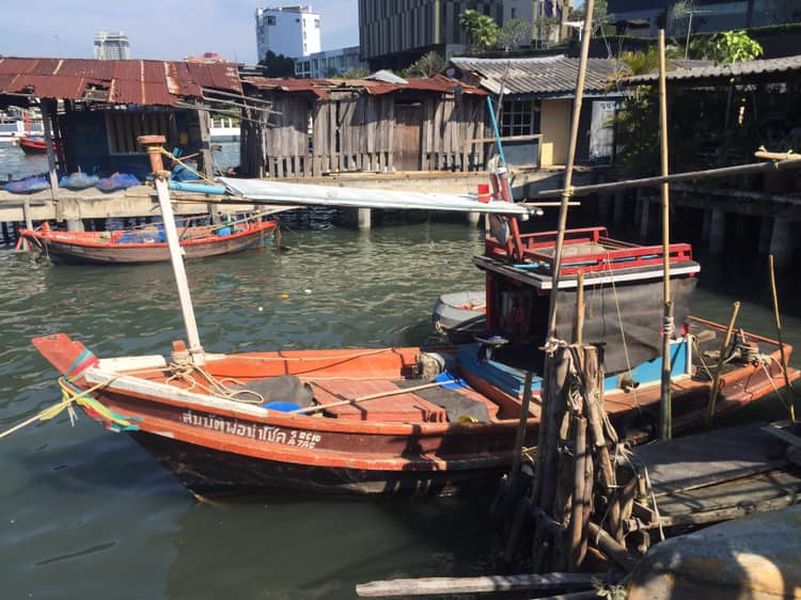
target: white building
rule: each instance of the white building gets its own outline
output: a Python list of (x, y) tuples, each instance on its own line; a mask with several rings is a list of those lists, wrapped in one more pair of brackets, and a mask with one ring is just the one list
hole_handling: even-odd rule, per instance
[(568, 18), (573, 5), (573, 0), (503, 0), (503, 24), (512, 19), (522, 19), (532, 25), (532, 38), (540, 42), (551, 43), (558, 43), (563, 39), (566, 33), (564, 23)]
[(295, 59), (295, 76), (302, 78), (322, 79), (330, 77), (343, 75), (349, 71), (361, 68), (367, 69), (367, 64), (361, 61), (359, 46), (350, 47), (324, 51), (311, 54), (307, 56)]
[(268, 51), (291, 58), (304, 57), (321, 51), (320, 14), (313, 12), (311, 6), (294, 5), (290, 6), (259, 8), (256, 12), (256, 25), (258, 60), (262, 60)]
[(100, 30), (96, 32), (94, 39), (94, 58), (104, 60), (123, 60), (130, 59), (131, 55), (128, 38), (126, 33), (122, 31), (114, 32)]

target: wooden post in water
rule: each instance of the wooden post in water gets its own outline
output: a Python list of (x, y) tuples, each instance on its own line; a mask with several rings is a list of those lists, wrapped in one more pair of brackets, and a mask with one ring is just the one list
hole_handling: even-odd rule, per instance
[[(556, 315), (563, 247), (569, 207), (572, 194), (572, 185), (592, 26), (594, 0), (586, 0), (580, 60), (572, 115), (567, 163), (561, 198), (557, 238), (555, 247), (545, 347), (545, 359), (543, 376), (540, 446), (537, 453), (535, 496), (533, 500), (536, 518), (533, 547), (533, 567), (535, 572), (544, 568), (547, 563), (577, 567), (580, 562), (583, 534), (584, 511), (577, 508), (575, 503), (583, 503), (585, 487), (576, 483), (583, 475), (586, 464), (578, 460), (571, 472), (560, 473), (559, 465), (566, 459), (559, 450), (567, 433), (564, 424), (570, 412), (570, 420), (575, 426), (567, 428), (574, 432), (574, 442), (582, 430), (586, 435), (586, 419), (569, 408), (568, 397), (568, 372), (571, 367), (570, 349), (557, 339)], [(566, 503), (572, 498), (576, 510), (568, 515)], [(580, 451), (574, 443), (574, 458), (586, 450), (586, 442)]]
[(789, 419), (793, 422), (796, 420), (792, 384), (789, 378), (787, 367), (787, 359), (783, 339), (777, 287), (775, 275), (774, 257), (771, 253), (769, 256), (769, 270), (773, 307), (774, 317), (777, 333), (777, 340), (779, 344), (781, 364), (786, 385), (790, 389), (791, 393), (788, 398), (789, 404), (787, 407)]
[[(665, 181), (661, 185), (662, 217), (663, 277), (662, 360), (660, 416), (660, 439), (669, 440), (672, 435), (671, 368), (670, 343), (674, 329), (672, 309), (670, 274), (670, 252), (669, 183)], [(660, 28), (658, 36), (659, 62), (659, 98), (661, 174), (664, 178), (669, 175), (668, 138), (665, 39), (665, 30)]]
[(214, 176), (212, 165), (212, 155), (210, 143), (210, 111), (202, 109), (202, 103), (198, 102), (197, 105), (198, 110), (196, 112), (198, 118), (200, 138), (201, 142), (200, 146), (201, 170), (206, 176), (210, 177)]
[(48, 162), (49, 177), (51, 190), (51, 197), (54, 203), (59, 201), (59, 192), (56, 160), (53, 145), (52, 123), (51, 116), (54, 111), (53, 106), (54, 100), (48, 99), (42, 99), (41, 104), (41, 109), (46, 151)]
[(188, 349), (194, 363), (200, 365), (205, 363), (204, 351), (201, 345), (187, 278), (183, 260), (183, 251), (180, 245), (169, 193), (167, 180), (169, 175), (164, 168), (160, 152), (166, 140), (164, 136), (158, 135), (146, 135), (137, 137), (139, 143), (147, 148), (161, 212), (172, 265), (179, 296), (183, 318), (187, 334)]

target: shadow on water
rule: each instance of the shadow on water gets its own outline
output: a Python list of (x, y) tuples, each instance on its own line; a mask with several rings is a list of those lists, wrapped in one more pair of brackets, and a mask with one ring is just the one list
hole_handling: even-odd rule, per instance
[(181, 529), (176, 540), (179, 550), (168, 570), (167, 585), (171, 597), (177, 597), (179, 592), (193, 598), (217, 598), (227, 590), (237, 589), (247, 598), (352, 598), (354, 584), (378, 578), (458, 573), (468, 575), (486, 572), (490, 537), (484, 517), (488, 499), (483, 497), (434, 499), (430, 500), (316, 498), (312, 499), (277, 497), (262, 502), (230, 503), (215, 506), (197, 504), (179, 520)]

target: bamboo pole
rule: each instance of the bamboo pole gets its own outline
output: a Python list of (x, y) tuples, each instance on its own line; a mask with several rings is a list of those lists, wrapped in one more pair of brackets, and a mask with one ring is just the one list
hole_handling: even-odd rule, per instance
[[(777, 288), (774, 265), (774, 257), (771, 253), (769, 256), (769, 269), (773, 306), (774, 317), (777, 333), (777, 338), (780, 350), (780, 358), (786, 385), (792, 390), (792, 384), (788, 376), (787, 361), (783, 340)], [(788, 400), (788, 405), (789, 419), (795, 423), (795, 417), (794, 400), (791, 394)]]
[(714, 415), (724, 357), (724, 353), (730, 342), (732, 333), (740, 310), (740, 301), (735, 301), (732, 306), (732, 311), (728, 325), (720, 346), (718, 360), (708, 404), (705, 425), (708, 428), (711, 424)]
[(517, 474), (520, 468), (527, 423), (529, 415), (529, 410), (532, 393), (531, 386), (532, 388), (533, 374), (531, 371), (526, 371), (524, 382), (524, 387), (523, 398), (521, 404), (521, 413), (518, 424), (512, 466), (512, 475)]
[[(670, 230), (669, 207), (669, 182), (663, 181), (661, 185), (662, 217), (663, 282), (662, 358), (660, 398), (660, 440), (669, 440), (672, 436), (671, 368), (670, 341), (673, 334), (673, 322), (670, 281)], [(661, 173), (663, 177), (669, 176), (667, 101), (665, 47), (665, 30), (660, 28), (658, 36), (659, 66), (659, 98)]]
[[(801, 160), (794, 158), (790, 159), (774, 160), (769, 157), (771, 153), (756, 152), (754, 157), (769, 159), (773, 162), (754, 163), (673, 174), (666, 176), (661, 175), (635, 179), (573, 187), (570, 193), (574, 196), (585, 195), (641, 187), (655, 186), (667, 182), (671, 183), (684, 181), (741, 175), (801, 168)], [(563, 189), (551, 189), (538, 192), (533, 198), (544, 198), (557, 197), (563, 193)]]
[(161, 149), (166, 140), (164, 136), (154, 135), (138, 136), (139, 143), (147, 147), (165, 232), (186, 331), (190, 354), (194, 363), (200, 365), (205, 364), (205, 355), (201, 344), (183, 259), (183, 251), (180, 245), (171, 202), (167, 179), (169, 174), (164, 170), (161, 154)]
[(588, 455), (587, 434), (587, 419), (574, 413), (572, 418), (573, 424), (574, 451), (572, 503), (568, 534), (568, 571), (575, 572), (581, 564), (583, 542), (586, 538), (586, 533), (584, 528), (585, 518), (585, 511), (589, 512), (589, 506), (584, 506), (586, 477)]
[(553, 272), (552, 277), (552, 292), (549, 299), (548, 325), (546, 342), (555, 335), (556, 323), (557, 294), (562, 260), (562, 252), (567, 221), (568, 207), (573, 192), (572, 183), (579, 132), (580, 119), (586, 76), (594, 6), (594, 0), (586, 0), (585, 7), (585, 17), (583, 27), (583, 35), (575, 95), (571, 123), (568, 157), (563, 188), (561, 192), (561, 201), (557, 239), (555, 247)]
[(580, 270), (577, 274), (577, 291), (576, 314), (576, 318), (574, 334), (575, 343), (580, 346), (583, 344), (583, 330), (585, 315), (584, 282), (584, 272)]

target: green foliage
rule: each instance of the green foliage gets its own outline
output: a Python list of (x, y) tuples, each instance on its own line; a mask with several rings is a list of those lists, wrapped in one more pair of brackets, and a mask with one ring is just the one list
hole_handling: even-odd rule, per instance
[(536, 32), (536, 36), (539, 40), (540, 48), (544, 45), (549, 45), (551, 35), (555, 27), (558, 27), (560, 23), (558, 18), (545, 16), (541, 16), (534, 20), (534, 29)]
[(761, 45), (753, 39), (743, 30), (721, 32), (707, 39), (705, 43), (700, 44), (698, 49), (706, 58), (714, 60), (716, 64), (731, 64), (755, 59), (762, 55), (764, 51)]
[[(630, 51), (621, 52), (619, 59), (626, 65), (631, 75), (640, 75), (652, 73), (658, 71), (659, 65), (659, 55), (658, 48), (653, 45), (644, 50)], [(681, 57), (681, 52), (675, 45), (667, 45), (665, 54), (667, 59)]]
[(531, 25), (528, 21), (518, 18), (509, 20), (501, 29), (498, 38), (498, 45), (506, 51), (517, 48), (526, 43), (530, 42), (531, 38)]
[(368, 69), (363, 67), (353, 67), (344, 73), (340, 78), (347, 79), (364, 79), (370, 74)]
[[(596, 0), (594, 4), (592, 21), (593, 25), (593, 33), (602, 28), (608, 19), (608, 7), (607, 0)], [(572, 10), (570, 14), (570, 20), (575, 21), (583, 21), (586, 14), (585, 8), (586, 2), (580, 7)]]
[(469, 36), (471, 49), (476, 50), (483, 50), (493, 46), (497, 43), (500, 32), (500, 28), (491, 17), (482, 14), (474, 10), (467, 10), (460, 15), (460, 25), (465, 29)]
[(414, 77), (423, 77), (421, 78), (431, 77), (442, 71), (446, 65), (445, 59), (436, 51), (431, 51), (422, 56), (407, 68), (401, 72), (401, 76), (405, 78)]
[(279, 55), (269, 50), (263, 59), (259, 61), (259, 64), (265, 66), (267, 76), (272, 77), (294, 77), (295, 73), (294, 66), (294, 60), (283, 55)]
[(659, 156), (658, 119), (656, 91), (652, 88), (638, 90), (633, 94), (627, 97), (621, 109), (616, 116), (616, 138), (622, 149), (618, 155), (618, 162), (630, 173), (636, 175), (655, 172), (656, 167), (660, 164)]

